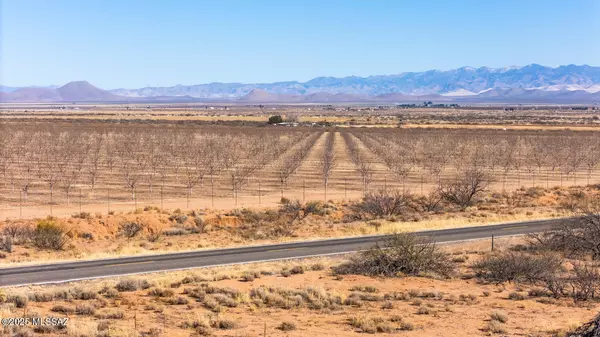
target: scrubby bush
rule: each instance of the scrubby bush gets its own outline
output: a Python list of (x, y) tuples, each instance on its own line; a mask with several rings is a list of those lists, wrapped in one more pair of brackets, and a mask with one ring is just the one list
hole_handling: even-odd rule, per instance
[(147, 280), (125, 279), (123, 279), (118, 282), (115, 286), (116, 289), (120, 292), (135, 291), (139, 289), (147, 289), (151, 286), (150, 285)]
[(432, 273), (444, 276), (449, 276), (454, 268), (454, 267), (447, 254), (439, 250), (434, 243), (410, 233), (402, 233), (393, 235), (382, 244), (378, 244), (370, 249), (363, 252), (357, 253), (350, 257), (350, 261), (334, 268), (334, 272), (341, 274), (359, 274), (375, 276), (383, 276), (392, 277), (404, 275), (418, 275), (426, 273)]
[(237, 323), (235, 321), (227, 319), (218, 319), (213, 321), (212, 322), (212, 327), (224, 330), (233, 329), (237, 327)]
[(61, 250), (65, 246), (69, 239), (70, 232), (65, 229), (64, 227), (52, 220), (40, 220), (37, 224), (32, 234), (32, 241), (35, 246), (40, 249), (44, 249)]
[(142, 231), (143, 227), (140, 223), (136, 222), (126, 222), (122, 224), (121, 223), (120, 230), (121, 234), (125, 237), (129, 239), (135, 237), (138, 233)]
[(14, 296), (9, 296), (6, 298), (6, 302), (14, 304), (16, 308), (24, 308), (26, 307), (28, 302), (28, 298), (22, 295), (12, 295)]
[(13, 248), (13, 240), (11, 237), (7, 236), (0, 236), (0, 251), (5, 251), (3, 252), (11, 253)]
[(161, 288), (153, 288), (155, 289), (151, 289), (148, 293), (148, 295), (158, 297), (172, 297), (174, 294), (173, 290)]
[(169, 220), (177, 223), (178, 224), (184, 224), (187, 220), (188, 219), (187, 215), (179, 214), (174, 214), (169, 217)]
[(509, 293), (508, 298), (512, 300), (518, 300), (516, 301), (525, 300), (526, 296), (520, 293), (515, 291), (516, 292), (513, 292)]
[(292, 331), (297, 329), (295, 323), (287, 321), (285, 321), (278, 325), (277, 328), (278, 329), (282, 331)]
[(7, 237), (10, 237), (12, 242), (15, 244), (23, 242), (31, 238), (32, 231), (32, 227), (23, 223), (15, 222), (8, 222), (3, 226), (2, 230), (2, 234)]
[(483, 171), (474, 169), (467, 170), (459, 177), (441, 185), (439, 192), (443, 199), (462, 208), (465, 208), (474, 204), (475, 200), (487, 189), (491, 181), (487, 173)]
[(50, 309), (53, 313), (54, 312), (65, 314), (70, 314), (74, 312), (76, 310), (72, 308), (62, 305), (55, 305)]
[(554, 254), (545, 254), (535, 255), (521, 252), (507, 251), (499, 253), (487, 255), (477, 262), (472, 266), (477, 276), (487, 281), (496, 283), (511, 282), (530, 282), (534, 283), (553, 278), (563, 270), (563, 259)]
[(413, 199), (411, 195), (397, 190), (377, 190), (379, 191), (367, 193), (362, 201), (353, 205), (352, 208), (355, 212), (365, 217), (383, 217), (404, 214), (407, 210), (411, 209), (412, 201)]
[(493, 320), (488, 322), (488, 324), (481, 330), (488, 332), (502, 334), (506, 333), (506, 329), (505, 327), (502, 323)]
[(490, 319), (493, 320), (503, 323), (506, 323), (508, 320), (508, 316), (506, 313), (499, 311), (495, 311), (490, 314)]
[(78, 315), (81, 315), (90, 316), (95, 314), (96, 310), (93, 306), (86, 305), (80, 304), (81, 305), (77, 305), (75, 309), (75, 313)]
[(276, 124), (284, 122), (282, 116), (278, 115), (273, 115), (275, 116), (270, 116), (268, 120), (268, 124)]
[(390, 333), (395, 330), (391, 324), (380, 317), (375, 317), (371, 318), (365, 317), (352, 317), (348, 320), (348, 324), (355, 328), (360, 332), (367, 333)]
[(595, 205), (590, 207), (586, 213), (580, 217), (572, 220), (568, 220), (548, 231), (529, 235), (529, 242), (534, 249), (543, 250), (557, 251), (565, 254), (569, 257), (578, 258), (578, 257), (589, 256), (593, 259), (600, 259), (600, 205)]

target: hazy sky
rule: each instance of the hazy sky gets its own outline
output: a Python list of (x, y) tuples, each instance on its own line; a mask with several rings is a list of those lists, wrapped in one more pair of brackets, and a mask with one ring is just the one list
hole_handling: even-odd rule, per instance
[(536, 63), (551, 66), (570, 64), (600, 65), (600, 0), (591, 0), (413, 1), (351, 1), (285, 1), (119, 0), (0, 0), (1, 20), (0, 84), (13, 86), (61, 84), (74, 80), (86, 80), (105, 89), (215, 82), (266, 82), (290, 80), (304, 81), (319, 76), (363, 76), (435, 69), (445, 70), (465, 66), (485, 66), (498, 67)]

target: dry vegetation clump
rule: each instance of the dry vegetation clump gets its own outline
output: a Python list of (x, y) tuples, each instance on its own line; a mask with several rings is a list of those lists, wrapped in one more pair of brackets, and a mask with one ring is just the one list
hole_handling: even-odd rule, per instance
[(350, 261), (334, 268), (334, 272), (340, 274), (358, 274), (376, 276), (396, 277), (406, 275), (422, 275), (427, 274), (447, 277), (453, 272), (454, 266), (446, 253), (442, 251), (432, 242), (421, 238), (409, 233), (400, 233), (394, 235), (383, 243), (376, 246), (366, 251), (351, 256)]
[(296, 290), (274, 287), (260, 287), (251, 289), (250, 293), (250, 297), (255, 305), (287, 309), (306, 307), (310, 309), (316, 310), (328, 308), (331, 309), (338, 309), (343, 303), (341, 296), (333, 295), (322, 289), (311, 287)]
[(145, 279), (124, 279), (120, 281), (115, 285), (115, 289), (120, 292), (128, 292), (135, 291), (139, 289), (147, 289), (151, 287), (151, 284)]
[[(581, 217), (575, 219), (569, 224), (562, 224), (547, 232), (531, 235), (527, 245), (518, 246), (518, 251), (510, 250), (492, 254), (488, 254), (472, 265), (473, 269), (478, 277), (486, 281), (498, 284), (505, 282), (515, 282), (529, 284), (534, 287), (528, 292), (531, 297), (550, 296), (557, 298), (568, 296), (578, 301), (597, 299), (600, 294), (600, 268), (596, 262), (598, 238), (596, 230), (600, 228), (600, 216), (597, 209), (588, 212)], [(509, 294), (509, 299), (522, 300), (527, 297), (519, 292), (513, 292)]]

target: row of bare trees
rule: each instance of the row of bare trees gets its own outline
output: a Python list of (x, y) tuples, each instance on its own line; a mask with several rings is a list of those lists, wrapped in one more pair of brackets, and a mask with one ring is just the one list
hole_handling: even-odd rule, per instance
[(279, 158), (276, 164), (276, 172), (277, 178), (281, 186), (281, 197), (283, 197), (285, 188), (290, 178), (298, 169), (307, 156), (317, 140), (323, 133), (313, 133), (301, 142), (292, 147), (288, 152), (281, 156)]
[(373, 164), (369, 159), (367, 155), (364, 150), (360, 149), (358, 144), (354, 136), (347, 132), (343, 132), (342, 136), (345, 142), (348, 155), (350, 159), (354, 165), (356, 170), (361, 177), (363, 196), (368, 192), (368, 186), (372, 180), (374, 171)]
[[(315, 129), (263, 128), (187, 127), (139, 125), (130, 126), (88, 126), (81, 128), (46, 125), (4, 128), (0, 134), (0, 169), (1, 187), (7, 196), (17, 188), (21, 199), (27, 200), (32, 190), (48, 192), (51, 206), (58, 191), (69, 204), (75, 193), (85, 189), (91, 198), (100, 187), (110, 204), (111, 193), (126, 192), (135, 203), (142, 187), (147, 187), (149, 194), (159, 193), (162, 202), (164, 189), (185, 191), (188, 202), (199, 188), (210, 187), (210, 197), (214, 200), (217, 181), (226, 183), (227, 193), (237, 200), (239, 194), (254, 178), (258, 179), (260, 199), (262, 172), (268, 170), (282, 194), (317, 142), (323, 140), (315, 160), (306, 164), (322, 178), (326, 198), (332, 174), (341, 159), (334, 152), (336, 130), (324, 133)], [(347, 154), (362, 182), (363, 193), (367, 191), (374, 175), (375, 161), (384, 163), (389, 171), (404, 188), (411, 174), (428, 175), (428, 181), (441, 185), (441, 177), (452, 169), (459, 173), (471, 170), (485, 172), (506, 186), (508, 180), (516, 180), (519, 187), (522, 179), (530, 179), (533, 187), (543, 179), (572, 178), (573, 183), (589, 181), (600, 163), (600, 139), (595, 132), (579, 132), (565, 131), (547, 132), (484, 130), (351, 129), (340, 131)]]
[(441, 174), (448, 166), (460, 173), (470, 169), (487, 170), (495, 176), (500, 176), (504, 189), (511, 174), (519, 187), (523, 177), (530, 179), (532, 186), (539, 184), (540, 176), (545, 176), (547, 186), (550, 176), (558, 175), (561, 183), (564, 177), (572, 177), (575, 185), (578, 181), (578, 173), (585, 169), (587, 184), (600, 162), (600, 137), (593, 133), (557, 133), (543, 136), (534, 134), (494, 134), (490, 132), (459, 133), (431, 131), (417, 133), (401, 130), (393, 132), (354, 131), (353, 133), (370, 151), (374, 153), (403, 184), (410, 173), (419, 169), (430, 174), (432, 180), (439, 184)]
[(334, 151), (334, 146), (335, 132), (328, 132), (326, 136), (325, 143), (321, 154), (317, 163), (317, 168), (322, 177), (323, 181), (324, 191), (324, 199), (327, 200), (327, 191), (331, 175), (338, 163), (338, 159)]
[(131, 200), (137, 202), (137, 193), (142, 185), (147, 186), (149, 193), (153, 193), (156, 185), (160, 186), (161, 202), (164, 186), (168, 183), (185, 187), (188, 203), (196, 187), (203, 185), (205, 180), (209, 181), (213, 201), (215, 190), (215, 179), (226, 178), (231, 187), (232, 196), (237, 199), (239, 192), (257, 171), (274, 162), (291, 148), (301, 155), (294, 160), (292, 175), (320, 134), (313, 131), (276, 131), (266, 132), (254, 129), (232, 130), (228, 129), (218, 133), (213, 130), (181, 130), (135, 129), (122, 131), (118, 129), (96, 130), (59, 130), (49, 127), (27, 132), (18, 130), (4, 130), (0, 135), (0, 169), (5, 189), (19, 189), (20, 197), (26, 201), (33, 186), (46, 187), (50, 197), (50, 205), (54, 202), (53, 197), (57, 189), (63, 190), (68, 204), (74, 189), (87, 188), (91, 197), (100, 182), (106, 187), (107, 199), (110, 203), (111, 186), (115, 185), (125, 187), (131, 195)]

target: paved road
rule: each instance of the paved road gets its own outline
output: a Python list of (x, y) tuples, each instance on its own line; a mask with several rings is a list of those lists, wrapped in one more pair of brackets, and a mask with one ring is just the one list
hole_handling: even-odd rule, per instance
[[(336, 254), (357, 251), (371, 246), (375, 243), (387, 237), (384, 235), (310, 241), (247, 247), (208, 250), (179, 253), (73, 262), (6, 268), (0, 269), (0, 286), (8, 286), (32, 284), (65, 282), (73, 280), (181, 269), (282, 259), (299, 258), (311, 256)], [(448, 242), (495, 237), (525, 234), (547, 230), (552, 226), (568, 220), (562, 219), (545, 220), (461, 228), (417, 232), (418, 235), (432, 238), (436, 242)]]

